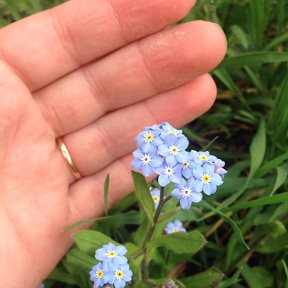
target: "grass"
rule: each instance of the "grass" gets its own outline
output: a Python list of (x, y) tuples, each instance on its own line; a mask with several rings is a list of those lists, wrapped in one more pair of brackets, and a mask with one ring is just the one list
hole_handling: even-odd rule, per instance
[[(288, 183), (287, 179), (288, 163), (288, 54), (288, 5), (287, 0), (220, 0), (216, 1), (198, 0), (196, 7), (182, 22), (198, 19), (210, 20), (219, 23), (224, 30), (228, 40), (228, 51), (225, 60), (212, 73), (218, 87), (218, 100), (209, 112), (184, 128), (195, 149), (200, 149), (218, 136), (211, 149), (216, 154), (227, 162), (229, 173), (225, 179), (225, 183), (216, 194), (187, 212), (179, 211), (176, 218), (185, 221), (188, 229), (197, 229), (206, 236), (208, 243), (203, 250), (191, 258), (185, 259), (186, 264), (180, 269), (165, 267), (180, 276), (187, 276), (208, 270), (212, 267), (224, 275), (221, 281), (215, 281), (209, 287), (255, 288), (276, 287), (288, 287), (287, 265), (288, 261)], [(131, 194), (116, 205), (108, 214), (114, 219), (96, 223), (97, 229), (120, 241), (131, 238), (130, 232), (142, 219), (135, 217), (135, 197)], [(11, 0), (0, 0), (0, 25), (3, 26), (22, 17), (53, 6), (61, 1)], [(76, 281), (69, 272), (66, 259), (56, 269), (51, 276), (51, 288), (55, 280), (59, 280), (67, 285), (81, 283), (86, 280)], [(158, 263), (155, 267), (161, 266), (161, 258)], [(121, 213), (123, 217), (112, 217)]]

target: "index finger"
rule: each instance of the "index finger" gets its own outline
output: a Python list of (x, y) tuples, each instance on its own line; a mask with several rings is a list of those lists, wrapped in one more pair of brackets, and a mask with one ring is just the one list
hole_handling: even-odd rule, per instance
[(13, 67), (27, 85), (31, 91), (41, 88), (85, 64), (103, 56), (129, 43), (161, 30), (184, 17), (194, 4), (195, 0), (120, 0), (100, 0), (96, 1), (86, 0), (73, 0), (52, 9), (34, 15), (12, 24), (0, 30), (0, 57)]

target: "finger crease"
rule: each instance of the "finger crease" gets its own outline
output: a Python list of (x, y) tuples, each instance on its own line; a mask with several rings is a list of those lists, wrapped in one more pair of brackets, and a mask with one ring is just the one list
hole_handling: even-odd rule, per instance
[[(70, 30), (69, 29), (68, 25), (63, 25), (62, 21), (58, 16), (55, 9), (51, 8), (53, 9), (50, 9), (50, 17), (55, 33), (61, 44), (61, 45), (66, 53), (75, 65), (76, 67), (74, 68), (81, 66), (82, 64), (80, 60), (81, 59), (78, 52)], [(72, 44), (67, 46), (66, 42)]]

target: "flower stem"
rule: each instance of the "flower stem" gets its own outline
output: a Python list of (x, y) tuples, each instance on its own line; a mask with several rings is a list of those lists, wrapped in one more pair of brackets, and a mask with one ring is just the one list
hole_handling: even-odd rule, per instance
[(142, 277), (142, 281), (147, 284), (149, 275), (148, 270), (149, 263), (148, 258), (148, 248), (146, 247), (146, 243), (150, 241), (152, 237), (159, 219), (163, 208), (165, 203), (166, 203), (164, 196), (164, 187), (161, 187), (160, 192), (160, 196), (159, 203), (154, 216), (152, 225), (150, 224), (147, 232), (140, 249), (141, 253), (140, 255), (144, 254), (144, 258), (141, 264)]

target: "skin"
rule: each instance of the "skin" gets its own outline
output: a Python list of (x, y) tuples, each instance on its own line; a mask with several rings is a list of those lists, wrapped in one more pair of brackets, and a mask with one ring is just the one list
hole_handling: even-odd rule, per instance
[[(130, 169), (131, 153), (135, 147), (134, 137), (147, 125), (167, 121), (176, 127), (191, 121), (208, 110), (215, 100), (216, 90), (214, 82), (207, 73), (220, 63), (226, 53), (226, 40), (221, 28), (212, 23), (196, 21), (169, 29), (164, 29), (184, 17), (194, 5), (195, 0), (155, 0), (151, 1), (137, 0), (73, 0), (10, 25), (0, 30), (0, 234), (0, 287), (36, 287), (52, 270), (73, 242), (70, 236), (71, 232), (63, 232), (63, 228), (80, 220), (100, 216), (103, 211), (103, 185), (106, 174), (110, 173), (110, 206), (133, 189)], [(73, 178), (56, 144), (57, 137), (62, 137), (83, 177), (79, 182)]]

